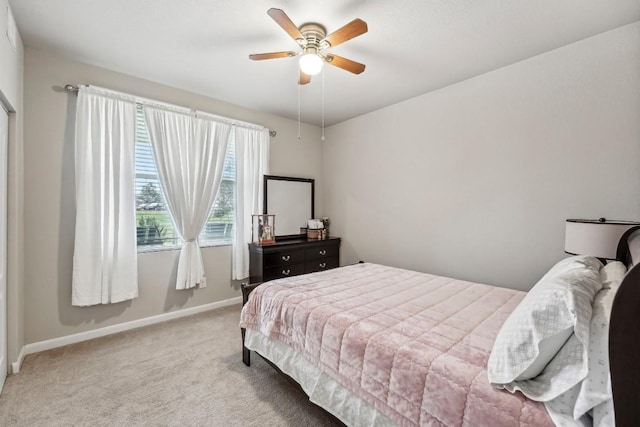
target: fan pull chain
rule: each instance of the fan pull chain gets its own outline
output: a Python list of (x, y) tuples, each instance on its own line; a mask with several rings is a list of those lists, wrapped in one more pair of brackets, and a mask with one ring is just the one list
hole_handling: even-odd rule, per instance
[(298, 133), (297, 138), (300, 142), (301, 138), (301, 86), (299, 81), (298, 83), (298, 112), (297, 116), (298, 120)]
[(325, 67), (323, 67), (322, 70), (322, 131), (321, 140), (324, 141), (325, 139), (325, 86)]

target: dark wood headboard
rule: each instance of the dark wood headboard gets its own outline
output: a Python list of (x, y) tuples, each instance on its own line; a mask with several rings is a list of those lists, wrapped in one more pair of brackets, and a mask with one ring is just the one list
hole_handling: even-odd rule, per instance
[[(616, 427), (640, 426), (640, 282), (640, 265), (634, 265), (628, 272), (624, 278), (617, 292), (614, 300), (611, 314), (609, 334), (609, 359), (615, 414)], [(632, 240), (634, 236), (624, 235), (619, 247), (627, 247), (624, 251), (624, 259), (619, 253), (619, 258), (624, 262), (634, 258), (632, 250), (630, 252), (628, 241)]]

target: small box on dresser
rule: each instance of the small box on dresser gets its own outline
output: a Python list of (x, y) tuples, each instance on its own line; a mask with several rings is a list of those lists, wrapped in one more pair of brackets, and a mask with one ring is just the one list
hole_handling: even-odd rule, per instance
[(330, 237), (323, 240), (296, 239), (277, 241), (268, 247), (249, 243), (250, 263), (250, 283), (257, 283), (292, 276), (335, 268), (339, 266), (339, 259), (340, 237)]

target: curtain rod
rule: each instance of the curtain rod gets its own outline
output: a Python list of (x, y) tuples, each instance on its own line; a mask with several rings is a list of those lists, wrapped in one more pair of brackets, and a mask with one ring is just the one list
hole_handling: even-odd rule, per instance
[[(203, 112), (205, 114), (225, 121), (229, 121), (233, 125), (252, 128), (257, 127), (254, 124), (224, 117), (209, 113)], [(169, 106), (174, 106), (171, 104), (144, 98), (133, 96), (142, 103), (146, 103), (163, 104)], [(65, 84), (64, 88), (67, 92), (74, 93), (78, 93), (80, 86), (71, 84)], [(269, 135), (272, 137), (276, 137), (277, 133), (275, 130), (269, 130)], [(108, 90), (115, 93), (121, 93), (119, 92), (107, 89)], [(91, 85), (80, 85), (89, 87)]]

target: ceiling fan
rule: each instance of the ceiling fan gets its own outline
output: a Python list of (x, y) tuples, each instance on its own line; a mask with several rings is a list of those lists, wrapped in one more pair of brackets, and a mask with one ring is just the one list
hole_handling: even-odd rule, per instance
[(324, 50), (336, 46), (361, 35), (369, 31), (366, 22), (360, 19), (355, 19), (327, 36), (326, 30), (322, 25), (315, 23), (308, 23), (298, 27), (290, 19), (282, 9), (272, 8), (266, 13), (289, 34), (299, 45), (302, 50), (298, 52), (288, 51), (254, 54), (248, 55), (251, 60), (261, 60), (297, 56), (301, 55), (299, 60), (300, 72), (298, 84), (302, 85), (310, 83), (311, 76), (320, 72), (324, 62), (356, 74), (362, 73), (365, 69), (365, 65), (352, 60), (329, 53), (323, 53)]

